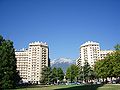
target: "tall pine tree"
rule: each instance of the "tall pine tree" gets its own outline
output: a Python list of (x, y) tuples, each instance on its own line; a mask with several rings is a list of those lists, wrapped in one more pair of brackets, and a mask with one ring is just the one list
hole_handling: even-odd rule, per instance
[(13, 46), (13, 42), (12, 41), (3, 39), (2, 35), (1, 37), (0, 35), (0, 88), (4, 89), (7, 88), (15, 88), (17, 85), (20, 79), (19, 74), (18, 76), (18, 71), (15, 69), (17, 68), (16, 65), (15, 50)]

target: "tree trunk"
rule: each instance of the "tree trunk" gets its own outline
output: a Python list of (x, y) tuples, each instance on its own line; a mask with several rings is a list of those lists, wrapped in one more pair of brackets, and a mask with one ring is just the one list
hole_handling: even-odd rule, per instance
[(104, 82), (104, 77), (103, 79), (103, 84)]
[(112, 77), (110, 77), (111, 79), (111, 84), (112, 82)]
[(106, 79), (105, 83), (107, 84), (108, 80), (107, 82), (107, 76)]

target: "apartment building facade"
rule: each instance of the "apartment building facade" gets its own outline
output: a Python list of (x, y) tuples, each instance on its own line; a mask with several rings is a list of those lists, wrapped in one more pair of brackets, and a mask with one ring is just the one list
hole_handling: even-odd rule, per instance
[(80, 46), (80, 55), (79, 59), (76, 60), (76, 65), (79, 66), (84, 66), (85, 62), (88, 62), (91, 67), (93, 67), (93, 66), (97, 60), (100, 60), (105, 58), (108, 53), (112, 53), (114, 51), (112, 50), (101, 50), (100, 47), (99, 43), (91, 41), (89, 41), (85, 43)]
[(76, 64), (78, 67), (81, 66), (81, 58), (79, 56), (76, 60)]
[(104, 59), (107, 55), (108, 54), (112, 53), (114, 51), (112, 50), (101, 50), (100, 53), (100, 60)]
[(49, 49), (47, 44), (46, 43), (38, 42), (32, 42), (31, 44), (30, 42), (28, 49), (20, 51), (16, 51), (15, 53), (17, 61), (17, 70), (18, 70), (23, 81), (23, 82), (38, 83), (38, 85), (41, 77), (42, 68), (44, 68), (44, 66), (49, 66)]
[(21, 51), (16, 51), (15, 54), (17, 61), (17, 69), (19, 72), (20, 77), (21, 77), (24, 82), (27, 82), (27, 78), (28, 64), (28, 50), (19, 50)]

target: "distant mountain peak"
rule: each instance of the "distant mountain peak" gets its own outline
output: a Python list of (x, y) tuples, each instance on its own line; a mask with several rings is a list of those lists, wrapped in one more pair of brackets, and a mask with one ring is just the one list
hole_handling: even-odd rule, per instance
[(60, 67), (63, 69), (64, 73), (68, 67), (72, 64), (75, 64), (75, 60), (68, 58), (59, 58), (57, 59), (51, 60), (51, 66), (53, 67), (57, 67), (55, 68)]
[(57, 58), (59, 59), (55, 59), (51, 61), (51, 65), (57, 63), (71, 63), (69, 64), (74, 63), (74, 62), (75, 61), (69, 58)]

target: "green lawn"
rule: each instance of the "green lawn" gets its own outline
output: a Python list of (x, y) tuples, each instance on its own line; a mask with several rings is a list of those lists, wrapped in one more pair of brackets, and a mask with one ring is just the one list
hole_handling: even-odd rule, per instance
[(51, 86), (36, 86), (27, 88), (13, 89), (16, 90), (120, 90), (120, 85), (118, 84), (119, 85), (114, 84), (112, 85), (108, 84), (106, 85), (65, 85)]

